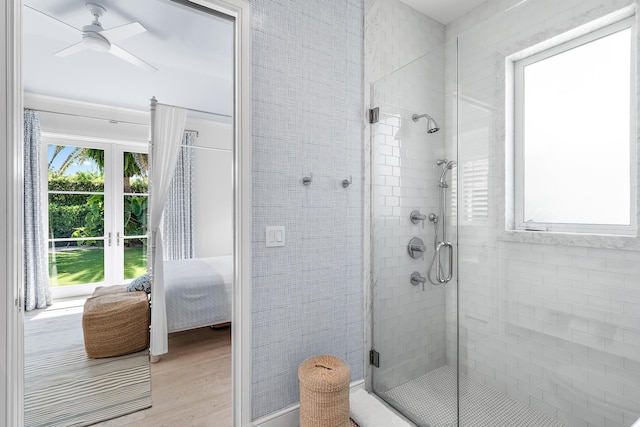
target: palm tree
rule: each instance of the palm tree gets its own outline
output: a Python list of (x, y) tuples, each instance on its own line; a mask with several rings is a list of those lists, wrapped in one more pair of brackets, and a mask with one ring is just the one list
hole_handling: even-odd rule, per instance
[[(146, 177), (148, 169), (148, 154), (138, 153), (124, 152), (123, 177), (124, 183), (123, 188), (125, 193), (131, 193), (131, 177), (136, 176)], [(87, 160), (93, 160), (97, 165), (100, 171), (104, 172), (104, 150), (84, 147), (75, 147), (63, 162), (55, 173), (56, 176), (62, 176), (70, 166), (76, 163), (81, 163)], [(48, 165), (50, 170), (54, 160), (66, 146), (56, 146)]]

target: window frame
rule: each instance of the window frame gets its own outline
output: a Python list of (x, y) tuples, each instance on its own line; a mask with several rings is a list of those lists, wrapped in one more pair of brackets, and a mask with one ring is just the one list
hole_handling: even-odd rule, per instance
[[(49, 229), (49, 196), (58, 192), (49, 190), (48, 185), (48, 146), (53, 145), (99, 149), (104, 151), (104, 186), (102, 192), (93, 192), (89, 194), (101, 194), (105, 203), (104, 217), (103, 218), (105, 235), (92, 238), (73, 238), (73, 237), (54, 239), (47, 237), (47, 248), (55, 241), (102, 240), (104, 253), (104, 281), (51, 287), (53, 299), (71, 298), (89, 295), (99, 286), (110, 286), (130, 283), (134, 278), (125, 279), (124, 268), (124, 246), (116, 241), (139, 237), (147, 238), (149, 236), (125, 236), (124, 231), (123, 215), (124, 207), (123, 196), (131, 194), (123, 191), (122, 155), (126, 152), (136, 152), (148, 154), (148, 143), (133, 140), (98, 138), (87, 135), (75, 135), (52, 132), (42, 132), (41, 139), (41, 153), (40, 158), (42, 197), (41, 203), (44, 208), (42, 218), (47, 229)], [(112, 231), (113, 244), (108, 244), (107, 231)], [(149, 192), (134, 195), (149, 197)], [(82, 192), (70, 191), (70, 193), (84, 194)], [(117, 231), (123, 233), (118, 237)]]
[[(521, 59), (513, 62), (514, 136), (514, 180), (515, 187), (514, 202), (514, 227), (516, 231), (543, 231), (559, 233), (598, 234), (628, 236), (635, 236), (638, 230), (637, 225), (638, 202), (637, 191), (637, 156), (636, 117), (638, 112), (636, 96), (637, 85), (636, 66), (636, 32), (635, 15), (619, 21)], [(600, 224), (556, 223), (529, 221), (525, 223), (524, 212), (525, 187), (524, 176), (524, 137), (523, 133), (524, 117), (524, 68), (529, 65), (576, 48), (626, 29), (630, 29), (630, 96), (629, 145), (630, 189), (629, 193), (630, 207), (630, 225)]]

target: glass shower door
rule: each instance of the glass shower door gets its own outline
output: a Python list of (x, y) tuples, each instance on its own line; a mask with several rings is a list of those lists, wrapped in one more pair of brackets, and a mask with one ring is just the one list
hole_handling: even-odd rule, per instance
[[(442, 240), (442, 230), (448, 233), (454, 229), (450, 226), (441, 228), (437, 239), (435, 225), (454, 224), (455, 210), (451, 203), (455, 181), (452, 170), (443, 171), (452, 159), (452, 149), (447, 150), (446, 138), (454, 134), (445, 121), (446, 111), (454, 110), (453, 97), (445, 97), (445, 91), (455, 89), (455, 82), (445, 75), (445, 63), (455, 51), (453, 46), (435, 50), (373, 84), (371, 88), (372, 109), (377, 112), (377, 122), (371, 125), (372, 215), (372, 299), (373, 345), (371, 374), (374, 392), (420, 426), (453, 426), (457, 424), (457, 393), (455, 295), (455, 279), (447, 284), (438, 283), (435, 267), (429, 272), (435, 249), (435, 241)], [(447, 192), (445, 217), (441, 218), (439, 179), (443, 177)], [(447, 256), (442, 259), (441, 277), (451, 273)], [(454, 241), (454, 234), (448, 234), (445, 240)], [(411, 241), (413, 245), (413, 257), (408, 249)]]

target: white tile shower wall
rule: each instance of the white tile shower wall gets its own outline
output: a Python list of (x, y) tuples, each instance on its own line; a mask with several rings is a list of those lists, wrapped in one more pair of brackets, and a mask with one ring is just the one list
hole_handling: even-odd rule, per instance
[[(355, 380), (363, 378), (363, 295), (362, 290), (363, 192), (363, 91), (363, 0), (294, 1), (290, 0), (252, 0), (252, 21), (253, 199), (252, 418), (257, 419), (297, 403), (299, 399), (297, 368), (306, 358), (321, 354), (332, 354), (346, 361)], [(264, 226), (285, 225), (287, 235), (287, 246), (279, 248), (265, 248)], [(302, 177), (313, 173), (313, 183), (307, 187), (302, 184)], [(353, 175), (353, 184), (345, 190), (340, 182)]]
[[(426, 284), (424, 293), (421, 286), (413, 286), (410, 282), (411, 273), (416, 270), (426, 277), (433, 251), (434, 225), (427, 220), (424, 225), (410, 223), (410, 212), (416, 209), (427, 215), (438, 210), (438, 179), (441, 169), (435, 165), (436, 159), (444, 157), (444, 131), (431, 134), (426, 133), (426, 120), (414, 122), (411, 115), (427, 113), (443, 124), (444, 112), (444, 49), (438, 48), (372, 85), (372, 104), (380, 108), (380, 122), (372, 126), (373, 137), (372, 144), (372, 250), (374, 347), (380, 354), (380, 367), (373, 370), (373, 384), (376, 391), (382, 392), (416, 378), (445, 364), (445, 313), (444, 288)], [(408, 255), (407, 244), (413, 236), (421, 237), (428, 249), (423, 259), (413, 259)]]
[(431, 18), (417, 11), (398, 0), (365, 0), (365, 82), (372, 83), (386, 76), (444, 44), (445, 30), (444, 26)]
[[(371, 108), (371, 84), (442, 45), (444, 38), (444, 26), (403, 3), (398, 0), (365, 0), (365, 28), (364, 77), (365, 85), (364, 102), (365, 110)], [(371, 274), (371, 250), (373, 246), (371, 240), (371, 159), (371, 126), (366, 126), (364, 138), (365, 144), (364, 156), (365, 174), (364, 201), (365, 205), (364, 222), (364, 246), (365, 250), (363, 271), (365, 300), (367, 308), (365, 314), (365, 349), (371, 348), (372, 299), (371, 290), (372, 279)], [(367, 370), (366, 377), (368, 390), (371, 386), (371, 367), (365, 359)], [(366, 351), (365, 358), (369, 355)]]
[[(630, 426), (640, 414), (640, 251), (560, 244), (561, 240), (551, 238), (535, 243), (509, 241), (504, 238), (505, 210), (505, 57), (636, 3), (632, 1), (558, 1), (530, 0), (505, 13), (496, 14), (515, 2), (491, 1), (448, 27), (447, 34), (451, 38), (461, 31), (459, 59), (460, 86), (459, 126), (460, 130), (459, 167), (481, 161), (489, 165), (482, 178), (488, 185), (488, 194), (473, 193), (460, 199), (460, 209), (468, 209), (482, 197), (487, 197), (488, 215), (485, 219), (459, 217), (459, 277), (460, 366), (468, 375), (504, 392), (510, 396), (573, 426)], [(455, 348), (455, 334), (447, 333), (448, 346)], [(461, 182), (460, 195), (469, 189), (469, 185)], [(448, 314), (447, 321), (455, 319)]]

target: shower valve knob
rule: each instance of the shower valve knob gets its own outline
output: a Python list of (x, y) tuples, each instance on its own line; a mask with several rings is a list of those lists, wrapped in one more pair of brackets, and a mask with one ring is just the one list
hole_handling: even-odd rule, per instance
[(424, 222), (427, 217), (423, 214), (421, 214), (419, 210), (413, 210), (410, 214), (410, 219), (413, 224), (417, 224), (422, 221), (422, 225), (424, 229)]
[(417, 259), (424, 256), (424, 254), (426, 251), (426, 247), (423, 240), (418, 237), (414, 237), (409, 241), (408, 248), (408, 253), (412, 258)]
[(427, 279), (423, 276), (417, 271), (414, 271), (411, 275), (410, 280), (412, 285), (415, 286), (422, 285), (422, 289), (424, 292), (425, 284)]

